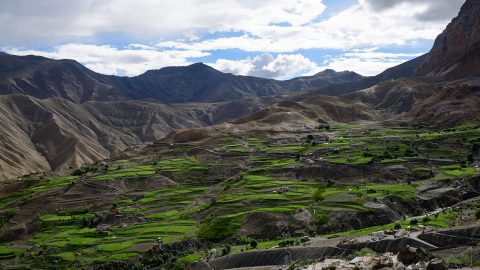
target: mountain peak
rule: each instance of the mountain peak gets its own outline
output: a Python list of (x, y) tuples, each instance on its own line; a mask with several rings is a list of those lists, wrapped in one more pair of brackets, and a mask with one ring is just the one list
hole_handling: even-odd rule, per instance
[(196, 62), (198, 63), (194, 63), (190, 65), (189, 66), (189, 67), (200, 68), (211, 68), (211, 67), (207, 65), (202, 62)]
[(335, 70), (331, 69), (326, 69), (322, 71), (317, 73), (318, 74), (313, 75), (315, 76), (322, 75), (330, 75), (338, 73)]
[(185, 66), (173, 66), (165, 67), (158, 69), (149, 70), (142, 74), (136, 77), (149, 76), (161, 74), (166, 75), (170, 74), (185, 73), (207, 72), (221, 73), (221, 72), (203, 63), (200, 62)]

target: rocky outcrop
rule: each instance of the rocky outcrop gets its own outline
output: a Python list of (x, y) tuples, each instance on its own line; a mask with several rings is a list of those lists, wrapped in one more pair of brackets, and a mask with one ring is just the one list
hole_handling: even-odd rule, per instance
[(434, 245), (439, 247), (462, 246), (469, 244), (476, 243), (480, 240), (480, 226), (475, 225), (461, 228), (444, 230), (435, 231), (435, 232), (424, 233), (418, 236), (419, 239), (426, 241)]
[(454, 18), (441, 35), (438, 36), (431, 51), (428, 54), (424, 62), (417, 70), (415, 76), (441, 76), (447, 79), (455, 79), (480, 75), (480, 15), (480, 2), (476, 0), (467, 0), (461, 9), (458, 17)]
[[(320, 260), (326, 258), (350, 254), (353, 251), (349, 251), (333, 247), (321, 247), (315, 248), (304, 247), (300, 248), (280, 249), (273, 249), (254, 252), (249, 252), (241, 253), (220, 257), (209, 262), (209, 265), (214, 269), (225, 269), (249, 267), (254, 267), (274, 265), (284, 265), (289, 264), (295, 261), (302, 261), (310, 259), (315, 259)], [(192, 270), (203, 269), (201, 268), (196, 268), (195, 264), (188, 268)]]
[(438, 258), (431, 259), (427, 266), (426, 270), (445, 270), (447, 269), (447, 265), (446, 264), (442, 259)]
[(432, 247), (424, 243), (411, 238), (398, 238), (396, 239), (388, 239), (372, 242), (368, 242), (345, 244), (341, 244), (336, 246), (343, 249), (354, 250), (360, 250), (364, 248), (368, 248), (373, 250), (378, 253), (393, 252), (395, 253), (412, 246), (419, 248), (423, 248), (427, 249)]
[(400, 250), (397, 257), (399, 261), (406, 265), (410, 265), (416, 263), (420, 261), (427, 261), (433, 258), (433, 254), (432, 256), (426, 249), (422, 248), (418, 248), (410, 246), (408, 246)]
[(302, 236), (308, 234), (308, 230), (310, 226), (311, 219), (311, 215), (309, 211), (303, 209), (299, 209), (293, 214), (282, 214), (262, 213), (256, 212), (247, 214), (243, 225), (240, 234), (259, 239), (272, 239), (290, 236)]

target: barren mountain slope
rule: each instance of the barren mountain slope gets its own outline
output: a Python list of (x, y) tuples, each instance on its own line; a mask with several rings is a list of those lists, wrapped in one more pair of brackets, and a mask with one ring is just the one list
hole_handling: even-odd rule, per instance
[(89, 102), (82, 104), (76, 104), (60, 98), (41, 100), (26, 96), (16, 95), (0, 96), (0, 135), (2, 139), (0, 143), (0, 179), (8, 178), (40, 171), (65, 169), (100, 160), (132, 146), (160, 139), (176, 128), (197, 127), (214, 124), (230, 120), (258, 110), (271, 103), (271, 99), (260, 99), (227, 103), (201, 104), (167, 105), (139, 102)]
[(274, 104), (268, 107), (227, 123), (207, 127), (175, 130), (165, 138), (165, 142), (174, 143), (178, 142), (187, 143), (200, 142), (215, 137), (227, 135), (233, 136), (242, 135), (265, 137), (282, 137), (282, 134), (300, 133), (310, 131), (320, 124), (331, 123), (355, 123), (380, 121), (384, 119), (384, 115), (372, 109), (361, 102), (351, 100), (339, 97), (316, 96), (301, 102), (297, 102), (285, 100)]
[(461, 9), (458, 17), (454, 18), (441, 35), (438, 36), (431, 51), (427, 54), (426, 59), (422, 66), (416, 72), (416, 76), (442, 76), (450, 80), (480, 75), (480, 15), (480, 2), (476, 0), (467, 0)]

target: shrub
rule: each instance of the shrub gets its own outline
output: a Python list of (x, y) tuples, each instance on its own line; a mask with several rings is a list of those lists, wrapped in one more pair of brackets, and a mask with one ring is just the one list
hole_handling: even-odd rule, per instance
[(328, 179), (327, 182), (327, 187), (333, 187), (335, 184), (332, 180)]
[(312, 196), (315, 201), (322, 201), (326, 198), (324, 198), (325, 189), (323, 188), (318, 188), (313, 194)]
[(326, 131), (330, 130), (330, 125), (326, 124), (322, 124), (324, 125), (320, 125), (316, 128), (318, 129), (321, 130), (328, 130)]
[(297, 244), (299, 244), (294, 241), (295, 240), (285, 240), (278, 243), (279, 247), (284, 247), (293, 246)]
[(226, 247), (222, 249), (222, 256), (228, 255), (231, 251), (231, 246), (227, 245)]
[(79, 176), (83, 175), (84, 171), (79, 168), (77, 169), (76, 169), (70, 174), (73, 176)]
[(405, 156), (410, 157), (416, 156), (418, 155), (413, 149), (409, 148), (405, 151)]
[(252, 240), (252, 239), (246, 236), (242, 235), (243, 236), (240, 236), (237, 240), (238, 243), (242, 245), (249, 244)]
[(480, 209), (478, 209), (475, 214), (475, 217), (478, 219), (480, 219)]
[(357, 257), (365, 256), (367, 254), (376, 254), (376, 252), (369, 248), (365, 247), (360, 250), (356, 252), (355, 252), (354, 256)]
[(325, 224), (328, 223), (329, 219), (329, 216), (323, 212), (320, 211), (316, 213), (314, 217), (313, 222), (315, 225), (320, 226)]
[(256, 240), (252, 240), (250, 243), (250, 247), (254, 249), (256, 249), (258, 245), (258, 242)]
[(476, 152), (480, 150), (480, 142), (474, 142), (472, 145), (471, 150), (472, 152)]
[(401, 229), (402, 227), (400, 223), (396, 223), (394, 226), (394, 229), (397, 230)]
[(410, 221), (410, 225), (417, 225), (418, 224), (418, 220), (417, 219), (413, 219)]

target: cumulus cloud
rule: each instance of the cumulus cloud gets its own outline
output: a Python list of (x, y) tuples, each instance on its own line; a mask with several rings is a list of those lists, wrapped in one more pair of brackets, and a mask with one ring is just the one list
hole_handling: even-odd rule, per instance
[(364, 76), (371, 76), (376, 75), (391, 67), (398, 65), (411, 59), (419, 56), (423, 53), (414, 53), (410, 54), (404, 53), (387, 53), (378, 51), (378, 48), (369, 48), (371, 49), (360, 50), (356, 50), (328, 59), (325, 67), (336, 70), (352, 70)]
[[(389, 5), (379, 5), (372, 8), (372, 3), (383, 2), (379, 1), (360, 0), (360, 2), (326, 19), (302, 25), (291, 26), (263, 25), (246, 29), (242, 35), (201, 40), (171, 40), (159, 42), (157, 46), (167, 48), (179, 48), (191, 50), (209, 50), (238, 49), (250, 52), (265, 52), (290, 53), (302, 49), (351, 49), (376, 46), (403, 45), (411, 44), (419, 40), (433, 40), (444, 28), (453, 15), (441, 13), (442, 17), (433, 11), (444, 5), (448, 6), (448, 10), (458, 12), (463, 0), (438, 0), (442, 2), (438, 6), (432, 5), (433, 1), (399, 1)], [(435, 16), (436, 20), (426, 20), (427, 16)]]
[[(279, 79), (289, 79), (295, 77), (312, 75), (326, 69), (333, 69), (337, 71), (351, 70), (366, 76), (376, 75), (386, 69), (397, 65), (421, 55), (421, 53), (387, 53), (379, 51), (379, 47), (362, 50), (353, 50), (337, 56), (329, 57), (320, 65), (300, 54), (279, 54), (275, 56), (269, 53), (264, 53), (251, 58), (237, 60), (223, 59), (218, 59), (214, 62), (207, 64), (221, 71), (234, 74)], [(157, 69), (168, 66), (182, 66), (192, 64), (196, 58), (208, 56), (209, 52), (182, 50), (159, 50), (150, 46), (139, 44), (132, 44), (124, 48), (117, 48), (109, 46), (103, 46), (79, 44), (67, 44), (55, 47), (53, 51), (28, 50), (16, 48), (3, 48), (7, 53), (18, 55), (38, 55), (55, 59), (74, 59), (80, 62), (90, 69), (103, 74), (135, 76), (152, 69)]]
[[(266, 0), (262, 1), (240, 0), (165, 0), (161, 1), (151, 0), (142, 1), (141, 5), (135, 0), (82, 0), (74, 1), (48, 0), (39, 1), (19, 0), (3, 0), (0, 12), (0, 34), (2, 38), (0, 45), (6, 46), (35, 44), (57, 40), (79, 41), (85, 43), (94, 41), (97, 36), (103, 33), (122, 33), (138, 41), (163, 40), (159, 45), (194, 46), (203, 50), (236, 48), (248, 51), (275, 52), (290, 52), (296, 49), (323, 48), (340, 48), (366, 45), (371, 46), (395, 44), (404, 44), (416, 39), (433, 39), (443, 28), (459, 9), (464, 0), (363, 0), (328, 19), (319, 19), (326, 7), (321, 0)], [(240, 33), (238, 37), (208, 39), (199, 42), (205, 33), (227, 33), (230, 32)]]
[[(72, 58), (101, 73), (135, 75), (149, 69), (172, 65), (187, 65), (199, 57), (230, 49), (256, 53), (257, 57), (246, 59), (225, 59), (211, 60), (213, 65), (221, 70), (239, 74), (278, 78), (309, 74), (321, 68), (333, 68), (337, 70), (353, 70), (365, 75), (373, 75), (413, 57), (402, 55), (380, 55), (381, 48), (392, 46), (410, 46), (421, 40), (433, 40), (457, 12), (464, 0), (361, 0), (337, 13), (322, 17), (325, 7), (322, 0), (266, 0), (262, 1), (246, 0), (145, 0), (140, 4), (135, 0), (84, 0), (74, 1), (52, 0), (33, 1), (25, 0), (3, 0), (0, 12), (0, 46), (9, 46), (7, 52), (19, 54), (36, 54), (54, 58)], [(344, 54), (331, 57), (324, 63), (316, 63), (301, 55), (300, 51), (311, 49), (335, 49), (345, 51)], [(122, 47), (90, 45), (97, 44), (103, 34), (109, 34), (124, 41), (131, 40), (131, 45)], [(46, 41), (57, 45), (52, 51), (13, 49), (20, 47), (24, 48), (41, 47)], [(376, 51), (357, 51), (363, 48), (380, 47)]]
[(140, 38), (164, 38), (168, 37), (195, 38), (204, 33), (236, 31), (243, 31), (248, 32), (253, 28), (279, 24), (286, 24), (294, 27), (309, 23), (318, 17), (324, 11), (325, 7), (321, 0), (266, 0), (262, 1), (240, 0), (145, 0), (140, 3), (136, 0), (103, 0), (99, 1), (89, 0), (68, 1), (54, 0), (31, 1), (27, 0), (3, 0), (0, 12), (0, 33), (2, 40), (3, 45), (11, 45), (16, 43), (24, 45), (28, 43), (51, 39), (93, 37), (98, 34), (120, 32)]
[(3, 48), (7, 53), (18, 55), (38, 55), (56, 59), (74, 59), (80, 62), (90, 69), (103, 74), (135, 76), (151, 69), (156, 69), (168, 66), (178, 66), (191, 64), (189, 59), (201, 57), (209, 55), (209, 53), (197, 51), (169, 50), (158, 50), (151, 47), (139, 44), (133, 44), (125, 48), (117, 48), (106, 45), (102, 46), (79, 44), (67, 44), (56, 47), (54, 50), (48, 52), (37, 50), (26, 50), (15, 48)]
[(213, 67), (224, 72), (227, 72), (235, 74), (252, 76), (279, 79), (287, 79), (308, 74), (312, 74), (319, 71), (317, 64), (300, 54), (280, 54), (275, 57), (272, 54), (264, 53), (253, 58), (241, 60), (235, 60), (219, 59), (214, 63), (209, 64)]
[(275, 57), (271, 54), (265, 53), (252, 58), (238, 60), (218, 59), (216, 62), (208, 64), (213, 67), (224, 72), (242, 75), (281, 79), (288, 79), (299, 76), (305, 76), (312, 75), (326, 69), (333, 69), (337, 71), (354, 71), (365, 76), (371, 76), (376, 75), (391, 67), (395, 66), (421, 55), (423, 53), (389, 53), (378, 51), (380, 48), (371, 48), (363, 50), (355, 50), (336, 56), (328, 58), (320, 65), (307, 58), (300, 54), (280, 54)]

